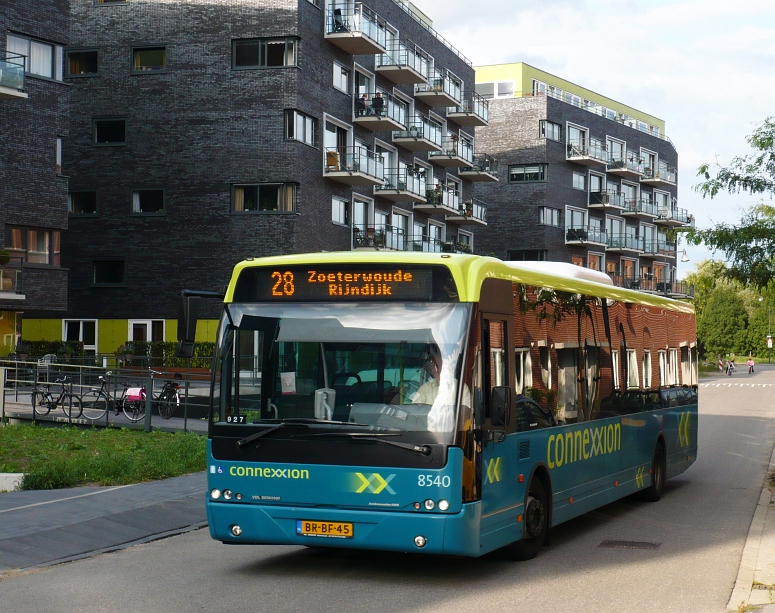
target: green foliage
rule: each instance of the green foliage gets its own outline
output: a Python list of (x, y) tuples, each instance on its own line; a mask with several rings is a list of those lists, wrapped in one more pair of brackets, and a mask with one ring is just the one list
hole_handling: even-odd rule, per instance
[(192, 433), (166, 433), (155, 431), (148, 434), (140, 430), (55, 428), (45, 428), (29, 425), (17, 425), (0, 428), (0, 468), (5, 472), (24, 472), (21, 489), (55, 489), (86, 484), (115, 485), (167, 478), (205, 469), (206, 459), (206, 438)]
[(748, 323), (748, 315), (746, 311), (744, 302), (738, 290), (730, 285), (718, 285), (709, 297), (702, 312), (697, 318), (697, 328), (698, 336), (702, 341), (706, 355), (713, 356), (730, 352), (743, 353), (746, 342), (746, 330)]
[[(178, 358), (174, 356), (177, 346), (177, 342), (165, 342), (159, 341), (149, 342), (135, 341), (125, 343), (125, 353), (133, 356), (132, 363), (145, 366), (156, 367), (166, 367), (183, 368), (188, 366), (187, 360), (183, 358)], [(215, 349), (215, 342), (195, 342), (194, 347), (194, 354), (190, 361), (191, 368), (210, 368)]]
[[(39, 357), (48, 354), (63, 355), (67, 354), (77, 356), (85, 355), (82, 342), (66, 341), (52, 341), (42, 340), (32, 341), (24, 340), (24, 347), (29, 355)], [(22, 352), (17, 346), (17, 352)]]

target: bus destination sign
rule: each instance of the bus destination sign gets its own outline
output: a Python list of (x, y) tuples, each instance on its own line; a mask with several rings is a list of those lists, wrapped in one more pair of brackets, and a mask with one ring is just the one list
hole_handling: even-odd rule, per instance
[[(353, 265), (349, 264), (335, 265), (320, 265), (249, 268), (241, 272), (235, 291), (234, 301), (259, 301), (263, 302), (286, 301), (423, 301), (456, 299), (456, 289), (447, 268), (434, 271), (434, 267), (373, 265)], [(452, 287), (451, 295), (440, 298), (438, 286), (443, 288)]]

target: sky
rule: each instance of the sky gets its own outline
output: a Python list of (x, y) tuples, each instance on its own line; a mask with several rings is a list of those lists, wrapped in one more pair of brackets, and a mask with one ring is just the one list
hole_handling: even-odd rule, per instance
[[(693, 188), (700, 181), (695, 171), (702, 162), (728, 164), (734, 157), (752, 153), (745, 139), (766, 117), (775, 115), (775, 0), (542, 0), (413, 0), (414, 4), (433, 20), (434, 28), (477, 66), (522, 61), (666, 121), (666, 133), (678, 150), (678, 206), (694, 214), (698, 228), (739, 221), (742, 211), (763, 198), (746, 194), (720, 195), (712, 200), (702, 198)], [(724, 259), (703, 246), (685, 246), (690, 262), (678, 262), (680, 278), (692, 270), (697, 262), (709, 258)]]

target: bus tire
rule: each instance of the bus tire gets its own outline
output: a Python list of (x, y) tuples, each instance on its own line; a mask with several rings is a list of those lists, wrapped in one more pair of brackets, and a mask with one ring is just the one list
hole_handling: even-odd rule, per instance
[(652, 461), (651, 472), (651, 483), (649, 487), (640, 492), (640, 498), (645, 501), (650, 502), (654, 502), (659, 501), (663, 493), (666, 474), (666, 465), (664, 445), (661, 438), (657, 443)]
[(549, 512), (549, 495), (543, 482), (537, 476), (531, 480), (525, 505), (523, 533), (522, 539), (508, 546), (508, 553), (512, 559), (520, 561), (528, 560), (536, 557), (548, 536)]

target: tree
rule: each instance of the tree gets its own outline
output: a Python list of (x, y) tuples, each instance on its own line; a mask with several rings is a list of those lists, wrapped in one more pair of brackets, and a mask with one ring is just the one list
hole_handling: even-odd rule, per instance
[(717, 287), (708, 299), (704, 309), (697, 319), (697, 332), (702, 341), (708, 356), (722, 355), (730, 352), (745, 353), (747, 343), (746, 334), (748, 319), (744, 301), (739, 292), (732, 285), (725, 284)]
[[(775, 207), (761, 203), (744, 213), (738, 224), (715, 224), (712, 228), (703, 230), (687, 229), (687, 241), (692, 244), (704, 243), (713, 250), (722, 252), (730, 263), (725, 276), (758, 287), (764, 287), (775, 278)], [(705, 180), (694, 188), (705, 197), (713, 198), (721, 192), (775, 195), (775, 117), (768, 117), (746, 140), (758, 152), (753, 155), (734, 158), (728, 167), (715, 166), (715, 176), (711, 176), (711, 164), (705, 163), (698, 168), (698, 175)]]

